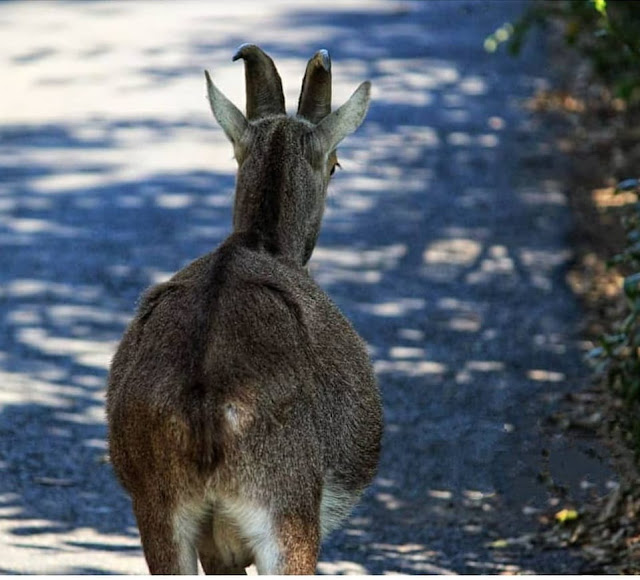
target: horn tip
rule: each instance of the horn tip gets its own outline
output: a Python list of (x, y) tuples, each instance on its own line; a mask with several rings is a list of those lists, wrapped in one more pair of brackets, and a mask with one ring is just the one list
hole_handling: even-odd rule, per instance
[(326, 49), (320, 49), (317, 53), (320, 63), (326, 72), (330, 72), (331, 68), (331, 62), (330, 58), (329, 53)]
[(234, 62), (241, 58), (245, 58), (247, 56), (247, 52), (253, 49), (257, 48), (257, 46), (253, 44), (249, 43), (242, 43), (237, 49), (232, 58)]

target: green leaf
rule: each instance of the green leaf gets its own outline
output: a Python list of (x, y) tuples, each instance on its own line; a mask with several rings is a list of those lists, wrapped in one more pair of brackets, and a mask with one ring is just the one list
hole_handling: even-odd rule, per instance
[(601, 337), (601, 344), (606, 348), (624, 342), (626, 336), (622, 333), (615, 334), (606, 334)]
[(556, 520), (561, 523), (564, 523), (576, 520), (579, 516), (578, 512), (573, 509), (568, 509), (564, 508), (566, 509), (561, 510), (555, 514)]
[(638, 286), (640, 283), (640, 273), (636, 273), (628, 276), (624, 279), (623, 288), (624, 292), (626, 296), (632, 299), (636, 298), (640, 292)]
[(606, 11), (606, 0), (592, 0), (592, 2), (596, 11), (597, 11), (602, 15), (606, 17), (607, 16)]

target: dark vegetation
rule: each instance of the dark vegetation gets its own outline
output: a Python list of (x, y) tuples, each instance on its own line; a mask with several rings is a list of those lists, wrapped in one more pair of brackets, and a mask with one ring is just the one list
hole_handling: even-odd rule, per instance
[(575, 50), (588, 61), (593, 75), (618, 97), (631, 104), (640, 102), (640, 25), (640, 7), (635, 0), (547, 0), (534, 3), (515, 24), (507, 23), (487, 38), (485, 45), (488, 50), (495, 50), (500, 43), (506, 42), (508, 50), (515, 55), (519, 53), (530, 29), (536, 25), (547, 29), (554, 25), (559, 26), (567, 49)]
[(567, 130), (558, 141), (558, 149), (570, 159), (566, 188), (574, 216), (575, 228), (573, 242), (577, 258), (567, 280), (585, 305), (584, 335), (593, 346), (586, 355), (593, 368), (593, 384), (585, 386), (586, 392), (576, 398), (578, 409), (573, 409), (573, 416), (597, 429), (611, 450), (620, 484), (610, 495), (580, 508), (580, 517), (569, 523), (560, 521), (546, 535), (549, 542), (579, 546), (594, 564), (594, 571), (614, 573), (640, 573), (640, 528), (636, 522), (640, 507), (640, 493), (636, 490), (640, 467), (640, 200), (640, 2), (621, 0), (535, 1), (515, 23), (506, 23), (485, 40), (485, 47), (490, 53), (503, 44), (516, 56), (534, 27), (540, 27), (548, 37), (554, 59), (557, 87), (535, 97), (532, 105), (555, 121), (560, 116)]

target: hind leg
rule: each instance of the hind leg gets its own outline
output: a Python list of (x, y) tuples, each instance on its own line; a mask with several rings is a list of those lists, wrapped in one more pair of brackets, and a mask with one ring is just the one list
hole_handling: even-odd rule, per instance
[(277, 519), (275, 526), (276, 537), (280, 548), (280, 554), (275, 566), (266, 565), (261, 569), (260, 563), (261, 557), (256, 554), (260, 574), (315, 575), (320, 545), (320, 534), (319, 517), (303, 517), (290, 515)]
[(292, 506), (284, 515), (276, 508), (264, 507), (254, 502), (237, 500), (227, 507), (242, 536), (249, 544), (259, 574), (264, 575), (298, 574), (310, 575), (315, 574), (320, 542), (319, 507), (315, 510), (298, 510)]
[(198, 574), (196, 554), (197, 524), (183, 509), (170, 509), (160, 503), (148, 498), (134, 498), (133, 507), (140, 533), (145, 558), (151, 574), (186, 574), (193, 575)]

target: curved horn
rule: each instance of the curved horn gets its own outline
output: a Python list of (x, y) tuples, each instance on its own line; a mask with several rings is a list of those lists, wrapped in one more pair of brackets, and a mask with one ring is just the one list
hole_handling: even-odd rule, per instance
[(301, 92), (298, 105), (298, 115), (305, 118), (315, 124), (319, 122), (331, 112), (331, 98), (332, 88), (331, 63), (328, 51), (322, 48), (309, 60), (306, 69), (302, 84)]
[(263, 117), (268, 115), (285, 113), (285, 106), (281, 80), (272, 59), (257, 46), (252, 44), (243, 44), (238, 49), (233, 57), (233, 62), (241, 58), (245, 61), (246, 105), (246, 113), (249, 120)]

